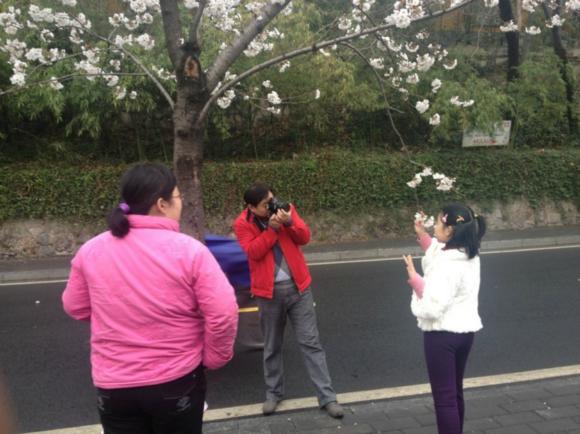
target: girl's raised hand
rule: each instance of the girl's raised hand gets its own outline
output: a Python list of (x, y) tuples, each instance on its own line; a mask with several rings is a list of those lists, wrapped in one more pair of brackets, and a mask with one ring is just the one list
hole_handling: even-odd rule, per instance
[(425, 213), (421, 211), (415, 214), (414, 227), (417, 237), (420, 238), (421, 236), (427, 232), (424, 226), (424, 221), (426, 217)]
[(416, 275), (416, 271), (414, 266), (413, 259), (411, 255), (403, 255), (403, 258), (405, 262), (407, 271), (409, 278), (409, 279), (413, 279)]

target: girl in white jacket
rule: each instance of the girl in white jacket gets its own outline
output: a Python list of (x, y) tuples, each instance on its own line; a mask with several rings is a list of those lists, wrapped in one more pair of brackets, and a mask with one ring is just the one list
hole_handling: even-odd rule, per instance
[(428, 235), (421, 219), (415, 220), (415, 229), (419, 243), (425, 252), (422, 262), (424, 278), (416, 272), (411, 255), (404, 257), (409, 278), (409, 283), (413, 289), (411, 306), (412, 312), (417, 318), (418, 326), (424, 333), (424, 350), (435, 407), (439, 434), (459, 434), (463, 433), (464, 410), (463, 387), (463, 377), (467, 360), (474, 338), (474, 333), (483, 327), (478, 312), (478, 295), (480, 283), (480, 274), (479, 247), (486, 228), (484, 219), (468, 207), (461, 204), (450, 204), (444, 206), (437, 217), (433, 239)]

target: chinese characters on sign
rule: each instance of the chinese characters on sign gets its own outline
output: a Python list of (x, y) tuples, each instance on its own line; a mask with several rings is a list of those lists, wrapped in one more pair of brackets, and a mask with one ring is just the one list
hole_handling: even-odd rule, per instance
[(511, 121), (503, 121), (495, 124), (493, 132), (491, 134), (487, 132), (474, 130), (472, 131), (464, 131), (463, 136), (462, 147), (494, 146), (506, 146), (509, 144), (511, 125)]

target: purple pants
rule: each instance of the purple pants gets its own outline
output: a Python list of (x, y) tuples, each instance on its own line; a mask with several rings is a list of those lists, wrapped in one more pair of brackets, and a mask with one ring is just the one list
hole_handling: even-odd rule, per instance
[(439, 434), (461, 434), (463, 430), (464, 414), (463, 377), (468, 356), (474, 340), (474, 333), (456, 333), (441, 331), (424, 332), (424, 350), (436, 413), (437, 424)]

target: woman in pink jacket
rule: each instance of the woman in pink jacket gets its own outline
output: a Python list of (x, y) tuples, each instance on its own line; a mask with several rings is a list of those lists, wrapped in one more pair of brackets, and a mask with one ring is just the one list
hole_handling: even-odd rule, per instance
[(84, 243), (73, 260), (70, 277), (62, 298), (65, 310), (73, 319), (91, 321), (91, 358), (93, 382), (97, 388), (97, 403), (104, 434), (182, 434), (201, 433), (203, 409), (206, 390), (204, 368), (218, 369), (232, 358), (238, 315), (234, 291), (213, 256), (203, 244), (179, 231), (182, 203), (175, 176), (164, 166), (156, 164), (140, 164), (129, 170), (122, 179), (121, 194), (123, 200), (108, 218), (109, 230)]

